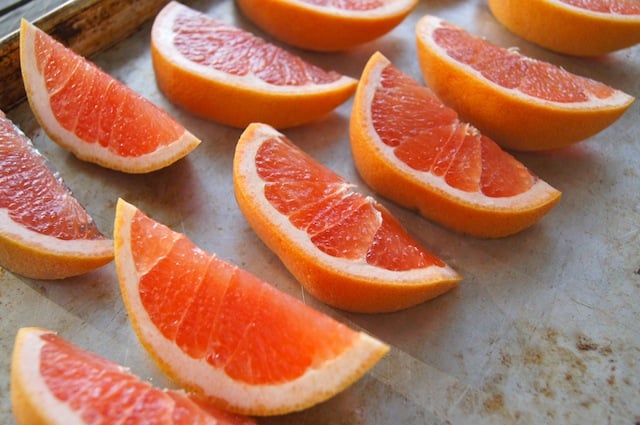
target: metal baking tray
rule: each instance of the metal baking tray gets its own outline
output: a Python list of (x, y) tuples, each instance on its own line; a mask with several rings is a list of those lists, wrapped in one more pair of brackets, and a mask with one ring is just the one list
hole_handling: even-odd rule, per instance
[[(259, 420), (262, 424), (408, 424), (583, 423), (636, 424), (640, 422), (640, 185), (640, 130), (638, 101), (611, 127), (583, 142), (561, 151), (513, 154), (544, 179), (564, 193), (560, 204), (536, 225), (516, 235), (494, 241), (459, 235), (379, 197), (415, 238), (458, 270), (465, 277), (457, 289), (416, 307), (395, 313), (370, 315), (348, 313), (327, 307), (307, 294), (253, 232), (238, 209), (233, 196), (231, 166), (235, 144), (242, 131), (199, 119), (172, 105), (156, 88), (149, 52), (151, 19), (163, 2), (76, 1), (38, 23), (55, 34), (56, 28), (86, 28), (65, 39), (64, 32), (56, 33), (111, 74), (168, 111), (204, 142), (188, 157), (163, 170), (144, 175), (128, 175), (81, 162), (48, 139), (19, 94), (1, 96), (2, 106), (57, 170), (106, 235), (112, 233), (116, 199), (121, 196), (161, 222), (189, 236), (196, 244), (246, 269), (295, 297), (351, 326), (368, 332), (393, 346), (389, 354), (366, 376), (327, 402), (298, 413)], [(159, 386), (174, 387), (155, 366), (134, 335), (121, 299), (113, 263), (86, 275), (55, 282), (30, 280), (0, 269), (0, 424), (13, 424), (9, 394), (10, 357), (17, 328), (24, 326), (44, 326), (85, 348), (130, 368), (133, 372)], [(524, 54), (561, 65), (569, 71), (602, 81), (637, 97), (640, 93), (640, 45), (599, 58), (585, 59), (556, 54), (529, 43), (505, 30), (492, 16), (484, 0), (421, 1), (413, 13), (396, 29), (375, 41), (343, 53), (314, 53), (283, 46), (314, 64), (358, 78), (372, 52), (381, 51), (401, 70), (421, 81), (414, 40), (414, 24), (425, 14), (437, 15), (505, 47), (515, 46)], [(351, 160), (347, 128), (352, 104), (350, 99), (322, 121), (283, 131), (296, 144), (367, 193), (376, 196), (360, 179)], [(232, 0), (220, 1), (185, 1), (186, 5), (268, 38), (242, 16)], [(3, 49), (0, 64), (5, 89), (14, 78), (19, 82), (19, 71)], [(88, 4), (94, 8), (91, 20), (78, 15)], [(119, 13), (107, 14), (106, 4), (123, 8)], [(127, 10), (144, 4), (148, 8), (127, 14)], [(11, 35), (3, 41), (3, 48), (10, 44)]]

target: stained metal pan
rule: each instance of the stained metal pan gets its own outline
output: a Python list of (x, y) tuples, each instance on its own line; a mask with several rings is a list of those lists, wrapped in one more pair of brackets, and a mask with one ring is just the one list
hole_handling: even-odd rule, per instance
[[(394, 348), (368, 375), (334, 398), (305, 412), (261, 420), (265, 424), (487, 424), (594, 423), (631, 424), (640, 422), (640, 233), (640, 104), (636, 101), (620, 120), (596, 136), (570, 148), (554, 152), (513, 154), (541, 177), (564, 193), (560, 204), (531, 229), (500, 240), (482, 240), (457, 234), (378, 197), (417, 239), (465, 276), (458, 288), (430, 302), (397, 313), (374, 315), (351, 314), (325, 306), (305, 292), (247, 225), (232, 196), (231, 161), (240, 130), (201, 120), (172, 105), (156, 88), (149, 52), (150, 20), (165, 2), (146, 0), (135, 1), (74, 1), (36, 20), (39, 25), (93, 60), (102, 68), (158, 104), (204, 141), (191, 155), (166, 169), (146, 175), (127, 175), (82, 162), (49, 141), (22, 98), (15, 33), (4, 39), (0, 52), (1, 105), (55, 167), (106, 235), (112, 233), (115, 203), (120, 196), (158, 220), (189, 236), (196, 244), (248, 270), (307, 303), (356, 328), (360, 328), (389, 343)], [(92, 273), (59, 282), (34, 281), (0, 270), (0, 424), (14, 424), (9, 401), (10, 354), (18, 327), (43, 326), (88, 349), (131, 368), (137, 374), (159, 386), (173, 386), (154, 365), (134, 335), (120, 297), (114, 266), (110, 264)], [(398, 67), (421, 82), (413, 33), (416, 21), (425, 14), (438, 15), (500, 45), (517, 47), (523, 54), (559, 64), (570, 71), (596, 79), (638, 97), (640, 93), (640, 45), (592, 60), (554, 54), (512, 35), (493, 18), (484, 0), (421, 1), (414, 12), (396, 29), (380, 39), (344, 53), (315, 53), (289, 48), (310, 62), (357, 78), (371, 53), (381, 51)], [(350, 100), (322, 121), (284, 131), (287, 136), (312, 156), (375, 197), (357, 175), (349, 150), (348, 123), (352, 104)], [(190, 6), (264, 36), (241, 15), (232, 1), (185, 1)]]

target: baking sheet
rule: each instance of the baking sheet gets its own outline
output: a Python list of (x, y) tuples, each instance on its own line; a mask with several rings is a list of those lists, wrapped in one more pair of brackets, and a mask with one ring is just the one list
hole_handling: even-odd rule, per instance
[[(454, 267), (465, 278), (458, 288), (437, 299), (407, 310), (390, 314), (368, 315), (345, 313), (321, 304), (305, 292), (247, 225), (233, 198), (231, 164), (235, 143), (242, 131), (196, 118), (171, 105), (156, 88), (149, 53), (150, 22), (129, 38), (92, 59), (104, 69), (161, 106), (204, 141), (191, 155), (166, 169), (146, 175), (127, 175), (79, 161), (47, 139), (24, 102), (8, 112), (53, 164), (105, 234), (112, 234), (116, 199), (121, 196), (161, 222), (187, 235), (199, 246), (249, 270), (284, 291), (354, 327), (366, 331), (392, 345), (392, 351), (367, 375), (333, 399), (306, 411), (259, 421), (264, 424), (299, 424), (594, 423), (631, 424), (640, 422), (640, 325), (638, 321), (640, 292), (640, 146), (639, 101), (635, 102), (622, 118), (603, 132), (569, 149), (544, 153), (514, 154), (530, 168), (564, 194), (561, 203), (536, 225), (517, 235), (497, 240), (482, 240), (456, 234), (378, 197), (419, 241)], [(14, 424), (9, 397), (10, 356), (16, 331), (23, 326), (44, 326), (85, 348), (131, 368), (133, 372), (159, 386), (174, 386), (156, 368), (132, 332), (120, 295), (113, 262), (95, 272), (58, 282), (34, 281), (0, 270), (0, 424)], [(321, 54), (287, 48), (313, 63), (357, 78), (371, 53), (379, 49), (398, 67), (421, 82), (413, 34), (416, 21), (425, 14), (435, 14), (503, 46), (517, 46), (524, 54), (556, 63), (573, 72), (597, 79), (636, 96), (640, 95), (640, 45), (597, 59), (570, 58), (541, 49), (509, 33), (494, 20), (483, 0), (423, 0), (400, 26), (382, 38), (345, 53)], [(362, 192), (372, 194), (357, 175), (349, 151), (348, 122), (352, 104), (349, 100), (324, 120), (283, 132), (300, 147), (359, 187)], [(263, 35), (240, 15), (232, 1), (189, 1), (187, 5)]]

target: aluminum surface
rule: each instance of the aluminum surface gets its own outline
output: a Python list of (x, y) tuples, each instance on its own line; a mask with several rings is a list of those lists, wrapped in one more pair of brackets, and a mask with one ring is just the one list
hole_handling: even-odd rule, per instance
[[(150, 23), (141, 27), (133, 36), (92, 59), (110, 73), (161, 106), (204, 141), (189, 157), (163, 170), (146, 175), (127, 175), (79, 161), (49, 140), (24, 103), (8, 112), (47, 157), (106, 234), (112, 234), (116, 199), (121, 196), (161, 222), (189, 236), (199, 246), (241, 266), (296, 297), (354, 327), (362, 329), (392, 345), (392, 350), (370, 373), (341, 394), (305, 412), (259, 420), (264, 424), (403, 424), (590, 423), (631, 424), (640, 422), (640, 226), (640, 132), (638, 100), (611, 128), (575, 146), (556, 152), (514, 154), (537, 174), (564, 193), (560, 204), (536, 225), (520, 234), (497, 240), (481, 240), (456, 234), (378, 197), (400, 220), (413, 236), (459, 271), (465, 277), (459, 288), (421, 306), (392, 314), (370, 315), (351, 314), (326, 307), (304, 292), (272, 253), (258, 239), (239, 212), (233, 196), (231, 166), (235, 144), (242, 131), (200, 120), (171, 105), (156, 88), (149, 52)], [(135, 338), (121, 300), (113, 263), (89, 274), (59, 282), (34, 281), (0, 270), (0, 424), (14, 424), (9, 401), (10, 356), (16, 331), (23, 326), (44, 326), (85, 348), (116, 361), (159, 386), (170, 386)], [(399, 27), (382, 38), (346, 53), (318, 54), (289, 49), (316, 64), (357, 78), (370, 55), (378, 49), (403, 71), (421, 81), (413, 33), (416, 21), (425, 14), (438, 15), (502, 46), (517, 46), (523, 54), (559, 64), (572, 72), (603, 81), (636, 97), (640, 96), (640, 45), (597, 59), (572, 58), (543, 50), (513, 35), (495, 21), (483, 0), (423, 1)], [(372, 193), (358, 177), (349, 151), (348, 122), (352, 104), (350, 100), (321, 122), (283, 131), (293, 142), (367, 193)], [(186, 1), (192, 7), (261, 34), (241, 16), (232, 1)]]

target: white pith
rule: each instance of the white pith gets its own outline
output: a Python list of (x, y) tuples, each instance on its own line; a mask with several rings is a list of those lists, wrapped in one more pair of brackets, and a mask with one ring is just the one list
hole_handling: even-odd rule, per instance
[[(594, 95), (588, 94), (589, 100), (578, 102), (557, 102), (538, 98), (524, 93), (517, 89), (506, 88), (491, 81), (484, 77), (481, 73), (470, 66), (459, 62), (449, 56), (445, 50), (434, 42), (433, 32), (444, 25), (444, 20), (434, 16), (426, 16), (421, 19), (417, 25), (417, 35), (420, 40), (441, 59), (449, 63), (456, 68), (463, 68), (465, 73), (469, 73), (484, 84), (491, 86), (496, 90), (507, 94), (516, 99), (524, 99), (528, 103), (537, 104), (544, 108), (551, 108), (561, 111), (583, 110), (587, 109), (600, 110), (614, 109), (627, 104), (633, 101), (633, 97), (619, 90), (615, 90), (613, 95), (604, 99), (598, 98)], [(534, 59), (523, 56), (527, 60), (536, 61)]]
[[(151, 320), (139, 297), (138, 284), (140, 274), (133, 263), (131, 246), (126, 242), (116, 253), (116, 261), (124, 299), (140, 340), (169, 368), (180, 383), (199, 388), (205, 395), (226, 401), (235, 411), (246, 412), (264, 411), (274, 413), (294, 410), (314, 404), (335, 394), (336, 390), (342, 389), (374, 363), (387, 349), (386, 345), (361, 331), (355, 343), (338, 357), (323, 363), (320, 368), (308, 370), (305, 374), (290, 382), (268, 385), (257, 385), (240, 382), (233, 379), (221, 369), (216, 369), (203, 359), (196, 359), (187, 355), (172, 341), (165, 338)], [(123, 224), (120, 228), (118, 238), (124, 241), (130, 241), (130, 222), (137, 209), (133, 206), (123, 202), (120, 216)]]
[(98, 143), (90, 143), (83, 140), (70, 131), (61, 126), (53, 114), (50, 104), (49, 95), (43, 75), (39, 71), (35, 61), (34, 40), (36, 33), (41, 31), (30, 23), (25, 23), (28, 30), (20, 36), (25, 38), (21, 44), (24, 48), (21, 52), (21, 64), (25, 78), (25, 86), (29, 99), (29, 103), (33, 110), (51, 138), (63, 147), (73, 153), (81, 159), (107, 166), (111, 164), (117, 164), (116, 169), (129, 172), (147, 172), (169, 164), (193, 149), (201, 142), (187, 130), (178, 140), (167, 145), (159, 146), (155, 151), (136, 157), (124, 157), (113, 152)]
[(27, 245), (35, 251), (46, 252), (62, 256), (85, 257), (83, 258), (102, 257), (111, 255), (113, 248), (113, 241), (109, 239), (83, 239), (65, 240), (33, 231), (12, 220), (9, 215), (8, 210), (4, 209), (0, 209), (0, 235), (4, 238), (14, 241), (22, 245)]
[(284, 2), (296, 5), (301, 8), (309, 9), (321, 14), (335, 15), (353, 18), (364, 18), (373, 20), (404, 13), (411, 9), (415, 5), (415, 0), (387, 0), (383, 6), (374, 9), (366, 10), (350, 10), (329, 6), (316, 5), (298, 0), (284, 0)]
[[(87, 351), (58, 336), (55, 340), (43, 338), (56, 336), (56, 333), (40, 327), (23, 327), (18, 332), (12, 365), (16, 386), (22, 389), (21, 395), (26, 396), (29, 404), (20, 404), (22, 411), (28, 407), (32, 412), (20, 414), (23, 423), (30, 423), (23, 420), (34, 416), (35, 410), (43, 418), (45, 423), (53, 425), (84, 425), (96, 423), (119, 425), (126, 423), (175, 423), (186, 418), (199, 419), (197, 424), (217, 425), (221, 421), (216, 412), (208, 412), (195, 406), (187, 393), (180, 389), (161, 389), (133, 374), (129, 369), (97, 354)], [(57, 364), (52, 364), (51, 352), (75, 361), (71, 370), (64, 370), (69, 375), (70, 383), (65, 375), (54, 378), (54, 388), (43, 379), (43, 367), (47, 369), (56, 368)], [(52, 389), (60, 389), (60, 383), (71, 385), (72, 392), (69, 398), (59, 398)], [(175, 402), (174, 398), (198, 409), (186, 414)], [(96, 379), (104, 378), (102, 383), (109, 384), (115, 382), (116, 385), (102, 388), (95, 388), (90, 384)], [(149, 407), (150, 393), (157, 407), (140, 411), (140, 407)], [(42, 350), (46, 345), (49, 351), (48, 360), (43, 364)], [(241, 423), (248, 425), (255, 424), (251, 418)], [(72, 375), (76, 369), (80, 374), (75, 379)], [(97, 362), (86, 357), (94, 357)], [(128, 399), (133, 395), (135, 399)]]
[(17, 368), (16, 373), (24, 387), (23, 389), (27, 399), (52, 423), (70, 425), (85, 425), (86, 421), (80, 416), (81, 412), (71, 409), (70, 406), (53, 395), (44, 381), (40, 372), (40, 352), (45, 343), (41, 338), (41, 336), (50, 332), (43, 330), (30, 330), (26, 331), (22, 330), (22, 336), (20, 344), (17, 348), (12, 364), (12, 368)]
[[(414, 169), (396, 157), (393, 147), (387, 145), (381, 140), (373, 126), (373, 120), (371, 116), (371, 108), (365, 108), (364, 115), (364, 120), (367, 126), (366, 132), (371, 135), (375, 145), (371, 148), (379, 151), (379, 155), (391, 163), (391, 167), (396, 169), (408, 179), (425, 188), (434, 188), (449, 197), (456, 199), (459, 203), (494, 210), (512, 211), (519, 209), (525, 210), (540, 204), (545, 200), (557, 193), (557, 190), (541, 179), (537, 179), (533, 186), (527, 191), (514, 196), (504, 197), (489, 197), (479, 191), (475, 192), (467, 192), (451, 186), (446, 182), (443, 176), (437, 176), (429, 172), (424, 172)], [(386, 59), (378, 61), (369, 73), (369, 85), (363, 93), (363, 105), (371, 105), (376, 88), (379, 84), (383, 69), (390, 64)]]
[(566, 10), (570, 13), (575, 14), (583, 14), (598, 19), (605, 19), (610, 20), (612, 19), (621, 21), (636, 22), (640, 22), (640, 14), (633, 15), (629, 15), (613, 13), (608, 13), (595, 11), (568, 4), (564, 2), (557, 0), (543, 0), (558, 7)]
[(338, 79), (329, 83), (317, 84), (311, 83), (303, 85), (277, 85), (268, 83), (251, 73), (243, 76), (235, 75), (196, 63), (184, 57), (176, 48), (173, 41), (175, 36), (172, 26), (176, 17), (182, 12), (193, 13), (188, 7), (176, 2), (171, 2), (163, 9), (155, 20), (152, 30), (152, 43), (158, 46), (158, 53), (171, 62), (195, 75), (200, 75), (212, 81), (223, 81), (229, 85), (256, 92), (301, 97), (316, 93), (326, 93), (353, 84), (354, 78), (343, 75)]
[(266, 200), (264, 193), (265, 182), (256, 172), (254, 159), (259, 148), (264, 140), (283, 135), (267, 125), (253, 124), (255, 131), (252, 141), (244, 145), (239, 164), (240, 173), (247, 179), (241, 183), (242, 189), (249, 198), (256, 200), (256, 207), (261, 215), (281, 234), (291, 239), (298, 249), (313, 259), (315, 263), (328, 270), (339, 270), (341, 275), (357, 279), (361, 279), (383, 285), (414, 284), (418, 286), (441, 280), (455, 279), (459, 276), (448, 264), (441, 267), (435, 265), (424, 268), (401, 271), (395, 271), (368, 264), (365, 259), (353, 260), (331, 256), (321, 251), (314, 245), (306, 231), (298, 229), (281, 213)]

